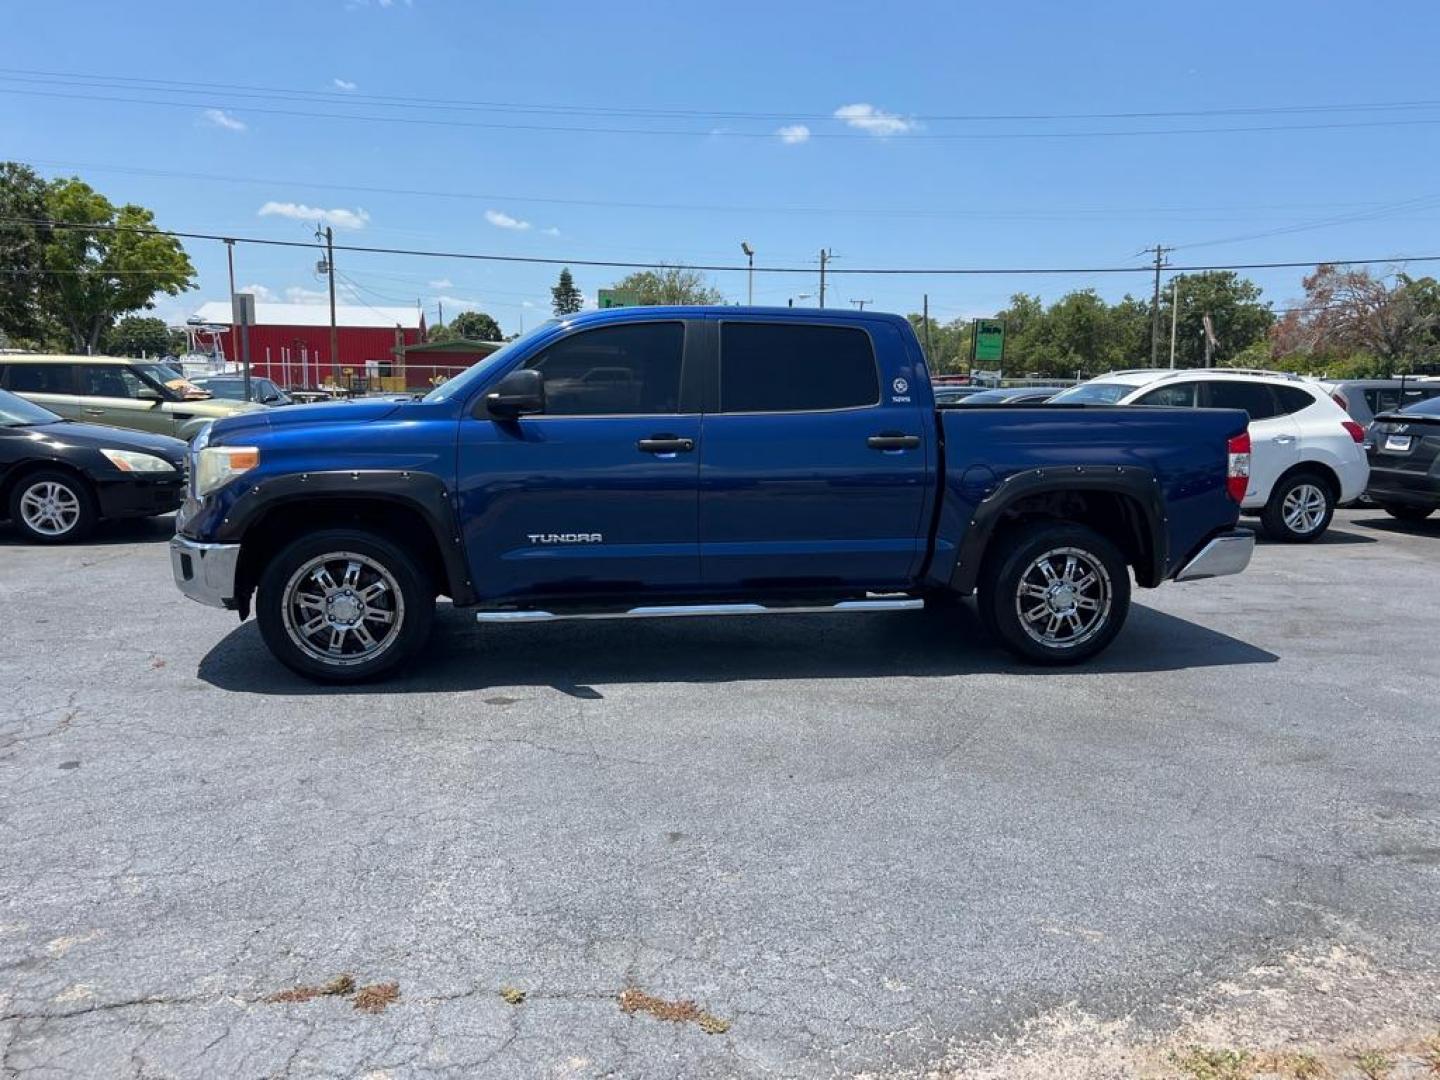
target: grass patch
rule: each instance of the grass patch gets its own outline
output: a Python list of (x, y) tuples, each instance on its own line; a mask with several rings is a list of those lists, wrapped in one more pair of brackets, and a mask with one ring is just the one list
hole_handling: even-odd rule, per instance
[(273, 993), (264, 999), (267, 1003), (301, 1003), (325, 996), (347, 996), (355, 990), (355, 981), (352, 975), (341, 974), (321, 986), (299, 985)]
[(501, 988), (499, 993), (502, 1000), (506, 1003), (513, 1006), (517, 1006), (521, 1004), (526, 1000), (527, 992), (511, 986), (506, 986)]
[(362, 987), (355, 993), (353, 1004), (356, 1010), (374, 1014), (382, 1013), (401, 996), (398, 983), (389, 983), (373, 984)]
[(1251, 1055), (1247, 1051), (1193, 1045), (1180, 1052), (1170, 1054), (1172, 1063), (1184, 1075), (1192, 1080), (1248, 1080), (1253, 1074)]
[(677, 1023), (694, 1022), (706, 1034), (722, 1034), (729, 1030), (730, 1023), (700, 1009), (694, 1001), (687, 999), (672, 1001), (651, 995), (632, 987), (621, 992), (618, 999), (621, 1010), (628, 1014), (645, 1013), (659, 1020)]
[(1394, 1065), (1392, 1060), (1380, 1051), (1374, 1050), (1358, 1050), (1351, 1055), (1351, 1059), (1355, 1066), (1366, 1080), (1385, 1080), (1389, 1075)]

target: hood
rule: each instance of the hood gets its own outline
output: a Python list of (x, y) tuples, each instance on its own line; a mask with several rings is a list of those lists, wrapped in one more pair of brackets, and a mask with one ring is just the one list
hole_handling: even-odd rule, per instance
[(231, 439), (249, 432), (259, 432), (301, 424), (322, 425), (338, 423), (365, 423), (385, 418), (402, 407), (409, 399), (363, 399), (345, 402), (293, 405), (277, 410), (255, 405), (251, 411), (217, 420), (211, 430), (211, 441), (222, 438)]
[(23, 429), (42, 435), (44, 439), (53, 443), (79, 447), (116, 449), (149, 453), (174, 463), (183, 462), (188, 445), (182, 440), (158, 434), (69, 421), (62, 421)]

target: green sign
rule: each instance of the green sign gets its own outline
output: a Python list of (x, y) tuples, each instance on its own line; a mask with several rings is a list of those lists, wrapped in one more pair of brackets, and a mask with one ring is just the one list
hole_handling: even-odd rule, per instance
[(1004, 353), (1005, 325), (1002, 319), (976, 319), (973, 324), (972, 345), (972, 358), (977, 364), (990, 362), (998, 364), (1003, 360)]
[(601, 289), (598, 292), (598, 308), (603, 309), (639, 306), (639, 294), (631, 290)]

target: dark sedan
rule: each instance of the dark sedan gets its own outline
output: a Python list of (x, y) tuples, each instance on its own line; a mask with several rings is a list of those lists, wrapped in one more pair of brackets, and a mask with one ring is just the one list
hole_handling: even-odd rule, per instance
[[(189, 380), (193, 385), (202, 389), (219, 399), (239, 401), (245, 400), (245, 390), (243, 376), (200, 376)], [(273, 407), (294, 404), (293, 399), (272, 380), (261, 377), (252, 377), (249, 400)]]
[(1405, 521), (1422, 521), (1440, 506), (1440, 398), (1431, 398), (1400, 410), (1380, 413), (1369, 429), (1366, 442), (1371, 473), (1364, 497), (1398, 519)]
[(1042, 404), (1065, 388), (1060, 386), (1048, 387), (1017, 387), (989, 389), (970, 395), (962, 400), (961, 404), (970, 405), (1020, 404)]
[(101, 519), (151, 516), (174, 512), (183, 500), (187, 443), (167, 436), (68, 421), (44, 408), (5, 391), (0, 391), (0, 516), (5, 515), (26, 539), (44, 544), (80, 540)]

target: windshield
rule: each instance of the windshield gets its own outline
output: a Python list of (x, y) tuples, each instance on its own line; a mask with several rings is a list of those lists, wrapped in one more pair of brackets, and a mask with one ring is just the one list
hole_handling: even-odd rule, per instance
[(180, 373), (166, 365), (157, 363), (135, 362), (132, 367), (156, 383), (166, 387), (170, 391), (187, 400), (195, 400), (209, 398), (211, 394), (190, 382)]
[(0, 389), (0, 426), (9, 427), (54, 423), (62, 420), (60, 416), (13, 394)]
[(1083, 384), (1064, 391), (1049, 399), (1048, 404), (1082, 404), (1086, 403), (1101, 404), (1114, 404), (1122, 397), (1136, 389), (1133, 385), (1125, 383), (1114, 383), (1092, 382)]
[(526, 334), (503, 345), (500, 349), (479, 361), (460, 374), (439, 384), (422, 399), (428, 402), (442, 402), (463, 396), (476, 384), (484, 381), (497, 366), (503, 363), (516, 347), (527, 344), (536, 337), (558, 324), (559, 319), (549, 319)]
[(229, 400), (241, 400), (243, 396), (243, 383), (239, 381), (205, 379), (193, 384), (219, 398)]

